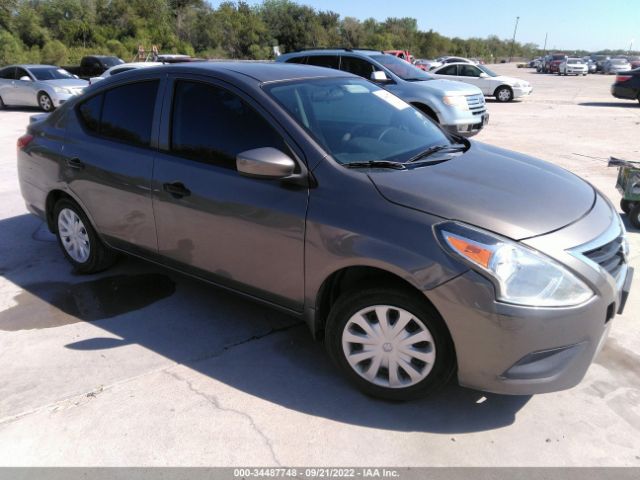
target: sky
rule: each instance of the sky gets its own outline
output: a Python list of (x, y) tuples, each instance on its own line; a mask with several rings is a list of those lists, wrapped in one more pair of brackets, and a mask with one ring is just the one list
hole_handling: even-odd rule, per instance
[[(420, 30), (432, 30), (450, 37), (486, 37), (493, 34), (508, 39), (512, 37), (517, 16), (520, 17), (516, 36), (516, 40), (522, 43), (534, 43), (543, 48), (546, 33), (548, 33), (547, 50), (582, 49), (592, 51), (604, 49), (628, 49), (633, 40), (634, 50), (640, 50), (640, 0), (521, 0), (517, 1), (441, 0), (294, 0), (300, 4), (308, 5), (320, 10), (331, 10), (339, 13), (341, 17), (350, 16), (362, 19), (372, 17), (380, 21), (390, 17), (412, 17), (417, 19)], [(261, 4), (261, 0), (247, 0), (251, 4)], [(209, 0), (216, 7), (221, 1)]]

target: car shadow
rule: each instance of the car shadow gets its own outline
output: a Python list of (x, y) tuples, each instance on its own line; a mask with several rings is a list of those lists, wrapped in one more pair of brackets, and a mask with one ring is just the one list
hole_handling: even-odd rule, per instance
[(338, 372), (328, 359), (321, 344), (313, 341), (305, 325), (296, 319), (181, 274), (129, 257), (122, 258), (111, 270), (95, 275), (77, 275), (72, 272), (53, 237), (39, 220), (28, 214), (0, 220), (0, 275), (23, 290), (14, 297), (13, 306), (0, 311), (0, 330), (18, 330), (52, 328), (79, 322), (89, 322), (105, 331), (105, 335), (72, 341), (66, 336), (58, 336), (59, 348), (98, 351), (136, 344), (239, 390), (292, 410), (337, 421), (361, 426), (398, 431), (421, 431), (451, 434), (495, 429), (513, 424), (518, 411), (529, 401), (530, 396), (506, 396), (484, 393), (460, 387), (453, 382), (428, 398), (405, 403), (387, 402), (370, 398), (356, 391)]
[(614, 101), (610, 102), (586, 102), (578, 103), (579, 106), (596, 107), (610, 107), (631, 108), (635, 108), (637, 109), (640, 105), (640, 103), (633, 100), (626, 101), (622, 101), (618, 102)]
[(43, 110), (37, 107), (10, 106), (5, 105), (1, 110), (0, 108), (0, 115), (4, 112), (17, 112), (38, 113), (46, 113)]

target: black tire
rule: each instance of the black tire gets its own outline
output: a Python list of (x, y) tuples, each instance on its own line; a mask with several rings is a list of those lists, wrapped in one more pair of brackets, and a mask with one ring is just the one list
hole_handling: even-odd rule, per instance
[[(55, 233), (60, 247), (65, 257), (72, 265), (76, 272), (85, 274), (96, 273), (105, 270), (114, 264), (117, 259), (117, 254), (103, 243), (98, 236), (86, 215), (77, 203), (68, 198), (64, 198), (55, 203), (53, 214)], [(60, 213), (65, 209), (70, 210), (78, 216), (84, 227), (83, 231), (88, 237), (89, 254), (86, 261), (80, 262), (71, 257), (63, 244), (64, 241), (61, 236), (58, 227)]]
[(633, 205), (633, 204), (634, 203), (624, 199), (620, 199), (620, 207), (623, 212), (628, 215), (630, 212)]
[[(513, 100), (513, 92), (511, 88), (503, 85), (499, 87), (495, 90), (494, 95), (496, 99), (498, 102), (507, 103)], [(501, 94), (503, 94), (507, 95), (501, 98)]]
[(3, 101), (1, 97), (0, 98), (0, 110), (3, 110), (6, 106)]
[(630, 209), (629, 215), (629, 219), (631, 223), (635, 228), (640, 229), (640, 202), (635, 202), (634, 206)]
[(54, 110), (54, 105), (50, 97), (47, 93), (41, 91), (38, 95), (38, 104), (43, 111), (48, 113)]
[[(455, 350), (448, 329), (437, 311), (424, 299), (412, 292), (399, 289), (388, 289), (375, 287), (343, 293), (333, 306), (328, 317), (325, 332), (325, 345), (332, 360), (353, 383), (364, 393), (371, 396), (388, 400), (403, 401), (425, 396), (435, 392), (449, 381), (456, 368)], [(411, 313), (412, 317), (420, 320), (432, 336), (436, 354), (433, 366), (425, 378), (410, 386), (395, 388), (377, 385), (359, 375), (348, 362), (342, 346), (342, 335), (352, 316), (361, 310), (374, 305), (384, 305), (401, 308)]]

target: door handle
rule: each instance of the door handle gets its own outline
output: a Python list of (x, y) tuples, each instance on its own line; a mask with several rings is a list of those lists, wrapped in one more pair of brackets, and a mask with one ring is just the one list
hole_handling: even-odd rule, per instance
[(163, 190), (170, 194), (173, 197), (178, 199), (184, 197), (191, 195), (191, 191), (184, 186), (181, 182), (175, 182), (173, 183), (163, 183)]
[(76, 170), (80, 170), (84, 168), (84, 163), (78, 158), (71, 158), (66, 161), (66, 163), (68, 167)]

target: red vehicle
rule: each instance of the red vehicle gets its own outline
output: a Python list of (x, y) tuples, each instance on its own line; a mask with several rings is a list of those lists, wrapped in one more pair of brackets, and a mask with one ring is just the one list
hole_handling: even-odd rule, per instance
[(408, 50), (385, 50), (384, 53), (393, 55), (406, 61), (410, 63), (412, 63), (413, 56), (412, 56)]
[(547, 63), (545, 66), (545, 73), (559, 73), (559, 66), (567, 57), (567, 55), (563, 53), (555, 53), (547, 57)]

